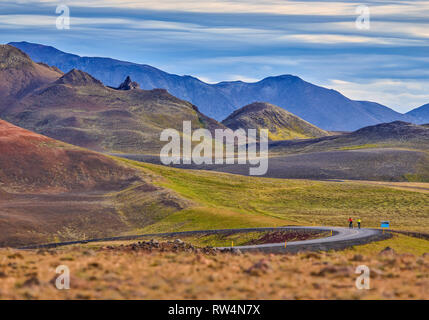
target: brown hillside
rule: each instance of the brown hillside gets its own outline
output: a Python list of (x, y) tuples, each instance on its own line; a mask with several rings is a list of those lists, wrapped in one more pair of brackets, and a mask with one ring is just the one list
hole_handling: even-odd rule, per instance
[(17, 246), (35, 243), (84, 239), (111, 236), (135, 230), (156, 222), (170, 214), (187, 207), (188, 203), (172, 192), (156, 185), (152, 182), (153, 178), (141, 170), (127, 164), (121, 164), (112, 158), (60, 142), (19, 128), (0, 119), (0, 246)]
[(64, 142), (102, 152), (123, 153), (143, 153), (158, 154), (165, 143), (160, 141), (160, 134), (164, 129), (171, 128), (182, 131), (184, 121), (191, 121), (194, 129), (205, 128), (212, 130), (225, 127), (216, 121), (201, 114), (196, 107), (169, 94), (166, 90), (156, 89), (148, 91), (139, 89), (135, 86), (134, 90), (120, 90), (104, 86), (101, 82), (84, 72), (74, 69), (57, 80), (39, 89), (22, 99), (2, 114), (4, 119), (14, 124)]
[(118, 164), (112, 159), (96, 153), (71, 146), (20, 128), (0, 120), (0, 184), (3, 188), (14, 191), (39, 191), (44, 190), (57, 191), (99, 189), (105, 190), (114, 189), (121, 185), (125, 185), (137, 179), (136, 172)]
[(222, 122), (226, 126), (234, 130), (241, 128), (246, 130), (249, 129), (269, 129), (269, 138), (272, 140), (286, 140), (293, 139), (314, 138), (328, 136), (329, 133), (309, 123), (287, 111), (277, 106), (268, 103), (260, 102), (256, 102), (238, 109)]
[(15, 47), (7, 45), (0, 45), (0, 111), (8, 107), (16, 101), (16, 99), (24, 96), (35, 89), (52, 82), (58, 79), (62, 74), (58, 69), (49, 67), (48, 65), (34, 63), (27, 55)]

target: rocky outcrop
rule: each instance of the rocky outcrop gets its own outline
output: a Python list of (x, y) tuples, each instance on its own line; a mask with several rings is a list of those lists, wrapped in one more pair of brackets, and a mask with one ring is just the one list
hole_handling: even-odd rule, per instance
[(138, 83), (131, 80), (130, 76), (127, 76), (127, 77), (123, 83), (116, 89), (121, 90), (129, 90), (140, 89), (140, 87)]

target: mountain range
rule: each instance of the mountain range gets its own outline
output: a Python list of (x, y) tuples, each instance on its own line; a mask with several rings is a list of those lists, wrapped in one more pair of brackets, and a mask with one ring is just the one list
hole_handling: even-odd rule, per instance
[(0, 92), (3, 98), (0, 102), (0, 117), (18, 126), (68, 143), (98, 151), (107, 152), (159, 154), (160, 149), (165, 143), (160, 141), (160, 133), (165, 129), (170, 128), (182, 131), (184, 121), (191, 121), (193, 129), (204, 128), (211, 130), (218, 128), (225, 128), (222, 124), (202, 114), (195, 105), (172, 96), (164, 89), (142, 90), (128, 76), (118, 88), (108, 87), (87, 73), (74, 69), (64, 74), (48, 66), (35, 63), (24, 53), (10, 45), (0, 46), (0, 58), (2, 62), (0, 69), (1, 78), (5, 85), (0, 82)]
[(11, 42), (10, 44), (27, 53), (34, 61), (57, 67), (64, 72), (68, 72), (75, 68), (88, 73), (101, 81), (107, 86), (118, 87), (128, 75), (144, 89), (149, 90), (156, 88), (166, 89), (172, 95), (198, 106), (202, 113), (219, 121), (223, 120), (234, 111), (246, 105), (259, 101), (267, 102), (281, 107), (307, 121), (325, 130), (350, 131), (366, 126), (398, 120), (413, 122), (429, 122), (425, 112), (418, 109), (406, 114), (402, 114), (378, 103), (365, 101), (356, 101), (349, 99), (337, 91), (314, 85), (296, 76), (288, 75), (269, 77), (254, 83), (248, 83), (240, 81), (227, 81), (214, 84), (209, 84), (191, 76), (180, 76), (168, 73), (148, 65), (134, 63), (107, 58), (93, 57), (81, 57), (77, 55), (64, 52), (52, 47), (25, 42)]

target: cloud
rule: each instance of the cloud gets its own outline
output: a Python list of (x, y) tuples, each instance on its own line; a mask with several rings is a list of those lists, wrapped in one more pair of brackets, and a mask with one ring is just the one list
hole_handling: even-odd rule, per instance
[[(75, 6), (96, 8), (101, 7), (125, 8), (189, 12), (232, 13), (256, 13), (294, 15), (301, 15), (304, 13), (307, 15), (354, 15), (356, 7), (363, 3), (360, 1), (311, 1), (259, 0), (181, 0), (179, 4), (177, 0), (164, 0), (162, 1), (154, 0), (63, 0), (64, 3)], [(381, 15), (410, 15), (426, 17), (429, 12), (429, 3), (426, 1), (402, 1), (365, 1), (370, 6), (372, 14)], [(38, 1), (47, 4), (57, 4), (57, 1), (47, 0)], [(27, 3), (31, 3), (35, 1), (21, 1)]]
[(365, 100), (377, 102), (382, 101), (396, 110), (404, 113), (429, 102), (429, 94), (426, 90), (429, 86), (429, 80), (423, 81), (401, 80), (381, 79), (364, 82), (354, 82), (334, 79), (325, 84), (326, 86), (339, 91), (351, 99), (360, 100)]
[(269, 76), (283, 74), (294, 74), (315, 84), (331, 86), (357, 99), (371, 99), (402, 111), (429, 101), (425, 88), (429, 74), (428, 46), (429, 42), (429, 1), (365, 1), (370, 10), (371, 26), (370, 30), (357, 30), (355, 24), (357, 7), (362, 1), (341, 0), (333, 1), (239, 0), (162, 0), (86, 0), (60, 1), (69, 5), (71, 10), (71, 30), (61, 31), (55, 29), (57, 1), (8, 0), (0, 2), (0, 42), (25, 40), (55, 46), (62, 50), (82, 55), (104, 56), (153, 65), (169, 72), (180, 74), (191, 74), (211, 83), (227, 80), (241, 80), (252, 82)]
[(328, 34), (317, 33), (313, 34), (298, 34), (282, 36), (281, 39), (286, 40), (316, 44), (363, 44), (367, 45), (370, 44), (378, 46), (388, 45), (386, 46), (423, 45), (427, 44), (425, 40), (406, 39), (394, 38), (382, 37), (350, 35), (332, 34)]

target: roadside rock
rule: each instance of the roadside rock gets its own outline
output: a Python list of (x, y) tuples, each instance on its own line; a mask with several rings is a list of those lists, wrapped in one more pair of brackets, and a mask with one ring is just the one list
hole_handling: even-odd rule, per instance
[(174, 239), (174, 243), (178, 245), (181, 245), (185, 243), (180, 239), (176, 239), (175, 241)]

